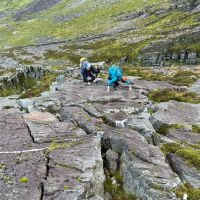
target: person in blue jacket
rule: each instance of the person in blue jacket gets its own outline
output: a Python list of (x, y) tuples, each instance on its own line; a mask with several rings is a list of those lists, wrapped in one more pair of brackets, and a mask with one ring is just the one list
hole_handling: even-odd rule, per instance
[(80, 66), (81, 74), (83, 78), (83, 82), (87, 82), (89, 84), (93, 82), (97, 77), (100, 72), (100, 70), (95, 68), (96, 67), (92, 66), (90, 62), (88, 62), (87, 58), (81, 58), (80, 61)]
[(119, 87), (119, 81), (121, 81), (125, 83), (129, 86), (129, 91), (131, 91), (131, 87), (130, 82), (127, 78), (128, 77), (123, 76), (123, 71), (121, 67), (119, 66), (112, 65), (108, 70), (108, 79), (107, 83), (108, 87), (107, 91), (110, 91), (110, 86), (114, 87), (115, 89), (118, 85)]

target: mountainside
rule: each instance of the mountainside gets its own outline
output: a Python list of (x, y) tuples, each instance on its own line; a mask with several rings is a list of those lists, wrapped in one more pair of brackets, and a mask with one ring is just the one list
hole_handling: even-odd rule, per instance
[[(0, 0), (0, 152), (0, 200), (200, 200), (200, 13), (200, 0), (49, 0)], [(84, 82), (80, 72), (79, 61), (81, 57), (87, 57), (94, 67), (98, 67), (100, 71), (94, 82), (87, 76), (88, 83)], [(112, 86), (108, 87), (108, 67), (119, 62), (128, 81), (118, 81)]]
[(169, 65), (179, 63), (195, 64), (200, 63), (200, 0), (147, 0), (143, 1), (139, 0), (101, 0), (97, 1), (85, 0), (38, 0), (34, 1), (30, 0), (10, 0), (0, 2), (0, 33), (1, 31), (0, 46), (1, 50), (8, 56), (22, 63), (36, 63), (42, 60), (51, 61), (71, 61), (77, 63), (80, 57), (85, 56), (90, 58), (95, 61), (101, 60), (108, 61), (118, 60), (129, 61), (150, 65)]

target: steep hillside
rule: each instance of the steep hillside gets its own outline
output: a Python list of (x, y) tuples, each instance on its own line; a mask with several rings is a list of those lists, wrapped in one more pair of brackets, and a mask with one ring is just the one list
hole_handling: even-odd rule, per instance
[[(167, 65), (178, 62), (192, 64), (200, 63), (200, 0), (143, 0), (101, 0), (97, 1), (87, 0), (38, 0), (34, 1), (30, 0), (12, 0), (6, 1), (4, 0), (0, 2), (0, 29), (1, 33), (0, 44), (0, 48), (10, 56), (18, 61), (26, 63), (38, 62), (42, 60), (67, 60), (77, 62), (81, 56), (85, 56), (90, 57), (93, 61), (102, 60), (109, 61), (121, 59), (125, 61), (134, 61), (149, 65)], [(25, 56), (21, 58), (17, 55), (22, 55), (22, 51)], [(33, 45), (32, 48), (23, 46)], [(18, 47), (17, 51), (11, 48)], [(44, 50), (41, 45), (46, 45)]]

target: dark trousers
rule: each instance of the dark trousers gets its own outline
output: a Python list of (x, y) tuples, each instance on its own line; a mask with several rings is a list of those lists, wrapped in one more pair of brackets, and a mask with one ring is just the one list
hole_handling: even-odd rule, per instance
[[(93, 82), (97, 77), (100, 72), (100, 70), (95, 68), (96, 67), (91, 66), (90, 70), (86, 70), (86, 69), (81, 71), (81, 72), (83, 79), (84, 82)], [(88, 77), (90, 77), (90, 80), (88, 80)]]

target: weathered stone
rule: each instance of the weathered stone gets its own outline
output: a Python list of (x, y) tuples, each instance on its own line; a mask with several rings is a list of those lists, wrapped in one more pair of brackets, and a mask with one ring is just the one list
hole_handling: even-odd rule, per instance
[(11, 109), (7, 110), (1, 111), (0, 116), (0, 138), (1, 136), (0, 144), (0, 150), (3, 151), (13, 151), (18, 150), (16, 151), (21, 151), (25, 149), (30, 149), (33, 144), (33, 142), (26, 126), (18, 110), (16, 109)]
[(116, 171), (118, 166), (119, 159), (118, 161), (118, 154), (115, 152), (109, 149), (106, 153), (106, 160), (108, 164), (108, 168), (113, 175)]
[(0, 195), (0, 199), (13, 200), (28, 200), (26, 199), (40, 200), (42, 195), (42, 182), (44, 181), (46, 174), (46, 160), (42, 152), (36, 152), (30, 153), (31, 152), (27, 153), (11, 154), (0, 155), (1, 164), (5, 166), (3, 169), (0, 169), (0, 184), (1, 190)]
[(155, 130), (157, 131), (162, 125), (166, 125), (177, 124), (183, 125), (191, 127), (191, 125), (195, 124), (199, 125), (200, 123), (200, 106), (199, 104), (195, 104), (180, 102), (173, 101), (171, 100), (172, 101), (157, 104), (158, 108), (159, 108), (153, 115), (151, 119), (151, 123), (152, 123)]
[(200, 175), (199, 170), (195, 169), (195, 168), (188, 165), (179, 157), (173, 154), (169, 154), (168, 157), (168, 161), (169, 161), (172, 168), (179, 176), (184, 183), (189, 183), (192, 187), (196, 188), (200, 188)]
[(142, 112), (144, 113), (141, 113), (137, 115), (131, 115), (125, 123), (126, 125), (127, 126), (137, 131), (143, 135), (147, 140), (148, 142), (152, 143), (152, 139), (153, 135), (155, 132), (155, 131), (152, 125), (149, 120), (151, 116), (149, 113)]
[(133, 87), (141, 88), (147, 90), (147, 91), (157, 89), (164, 89), (169, 88), (174, 89), (172, 88), (177, 88), (177, 86), (175, 86), (165, 81), (152, 81), (140, 80), (136, 80), (134, 81), (134, 85)]
[(172, 56), (172, 60), (178, 60), (179, 55), (177, 54), (179, 53), (173, 53)]
[(16, 100), (17, 99), (11, 99), (8, 97), (2, 98), (4, 97), (0, 97), (0, 110), (13, 108), (17, 108), (18, 106)]
[(200, 141), (200, 134), (192, 132), (192, 130), (185, 128), (181, 128), (179, 129), (169, 129), (168, 133), (166, 135), (168, 138), (176, 142), (185, 143), (183, 142), (187, 141), (187, 143), (192, 144), (198, 144)]
[(49, 165), (51, 166), (49, 172), (47, 179), (44, 185), (44, 200), (48, 200), (53, 198), (58, 200), (65, 199), (69, 200), (82, 199), (87, 199), (92, 196), (97, 195), (95, 196), (103, 197), (104, 192), (103, 185), (104, 179), (105, 179), (103, 171), (103, 163), (101, 157), (101, 141), (99, 137), (90, 137), (76, 142), (70, 143), (68, 148), (60, 149), (50, 152), (49, 156), (50, 160)]
[(110, 148), (120, 154), (122, 154), (121, 159), (121, 171), (123, 176), (124, 186), (125, 191), (132, 194), (135, 194), (142, 199), (177, 199), (174, 193), (170, 191), (181, 184), (180, 180), (175, 173), (172, 172), (169, 166), (165, 161), (164, 155), (160, 152), (159, 148), (148, 144), (145, 138), (137, 132), (130, 129), (112, 129), (103, 138), (106, 143), (104, 143), (105, 147)]
[(71, 139), (82, 136), (86, 135), (86, 133), (81, 129), (76, 127), (75, 125), (68, 121), (69, 122), (59, 122), (57, 118), (53, 115), (49, 113), (45, 113), (35, 112), (34, 113), (26, 114), (24, 115), (25, 121), (29, 129), (30, 133), (34, 140), (34, 142), (39, 143), (50, 142), (54, 140), (61, 141), (59, 140)]
[(191, 86), (188, 90), (191, 92), (195, 92), (196, 93), (200, 96), (200, 80), (199, 80)]
[(42, 112), (46, 112), (55, 113), (59, 112), (62, 106), (60, 100), (56, 98), (45, 97), (43, 98), (39, 98), (41, 99), (37, 98), (35, 101), (34, 108), (38, 109), (36, 110), (41, 110)]

